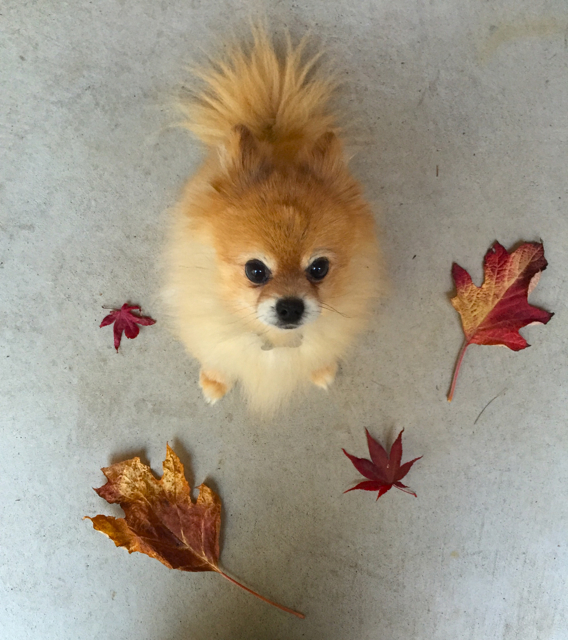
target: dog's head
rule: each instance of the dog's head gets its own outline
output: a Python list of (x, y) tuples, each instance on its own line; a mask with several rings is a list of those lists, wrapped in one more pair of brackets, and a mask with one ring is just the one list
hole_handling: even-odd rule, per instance
[(230, 307), (252, 330), (260, 332), (272, 329), (286, 331), (298, 329), (328, 313), (349, 313), (347, 300), (362, 289), (368, 290), (368, 279), (375, 276), (370, 264), (375, 256), (375, 237), (372, 217), (356, 183), (346, 168), (340, 142), (332, 132), (323, 135), (315, 144), (290, 153), (289, 148), (274, 149), (272, 145), (259, 141), (246, 127), (237, 127), (221, 153), (218, 170), (210, 184), (212, 201), (199, 217), (217, 253), (220, 294)]

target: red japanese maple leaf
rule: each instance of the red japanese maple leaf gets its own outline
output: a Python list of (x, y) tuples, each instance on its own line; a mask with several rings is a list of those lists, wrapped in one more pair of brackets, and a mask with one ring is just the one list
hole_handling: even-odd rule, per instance
[(519, 334), (519, 329), (531, 323), (547, 323), (554, 314), (528, 304), (528, 295), (536, 285), (541, 273), (547, 266), (542, 243), (524, 243), (511, 254), (496, 241), (486, 254), (484, 260), (485, 279), (481, 287), (474, 285), (468, 272), (454, 262), (452, 269), (452, 274), (458, 294), (450, 301), (461, 317), (465, 339), (457, 361), (449, 394), (448, 401), (452, 400), (460, 367), (467, 347), (472, 344), (505, 346), (515, 351), (521, 350), (529, 346), (525, 339)]
[(368, 481), (361, 482), (344, 493), (354, 490), (378, 491), (377, 500), (394, 486), (399, 489), (416, 497), (415, 493), (400, 481), (407, 475), (413, 464), (423, 456), (421, 456), (401, 465), (402, 449), (401, 437), (404, 429), (399, 434), (391, 448), (389, 456), (386, 451), (366, 430), (367, 439), (371, 460), (356, 457), (343, 450), (345, 454), (351, 461), (355, 467)]
[(125, 303), (120, 310), (114, 310), (102, 320), (100, 328), (114, 323), (114, 346), (118, 353), (123, 331), (128, 339), (133, 339), (137, 337), (140, 330), (138, 325), (148, 326), (155, 324), (156, 321), (150, 318), (133, 314), (132, 310), (140, 311), (140, 306), (132, 305)]

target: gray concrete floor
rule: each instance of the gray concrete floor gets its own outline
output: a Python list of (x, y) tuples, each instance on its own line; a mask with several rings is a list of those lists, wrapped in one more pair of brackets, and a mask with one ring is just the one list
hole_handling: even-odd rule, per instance
[[(197, 367), (164, 328), (157, 263), (163, 239), (165, 209), (173, 203), (186, 176), (198, 166), (202, 151), (184, 132), (170, 128), (167, 102), (187, 76), (184, 65), (255, 14), (250, 4), (216, 0), (62, 2), (5, 0), (1, 6), (0, 215), (0, 364), (1, 493), (0, 510), (0, 628), (11, 640), (154, 639), (481, 640), (559, 640), (567, 638), (567, 488), (568, 271), (568, 14), (564, 0), (480, 2), (406, 0), (277, 2), (265, 8), (275, 32), (286, 26), (299, 36), (308, 28), (325, 44), (346, 82), (340, 101), (352, 118), (358, 152), (352, 164), (377, 212), (392, 290), (328, 396), (317, 391), (269, 424), (250, 419), (235, 393), (211, 409), (203, 403), (196, 383)], [(224, 499), (222, 566), (264, 594), (306, 613), (304, 622), (273, 610), (215, 575), (174, 572), (142, 555), (129, 556), (81, 519), (85, 515), (118, 513), (91, 490), (103, 483), (101, 466), (139, 454), (159, 472), (167, 440), (178, 451), (196, 485), (206, 479)], [(467, 353), (454, 403), (448, 405), (445, 395), (462, 337), (459, 320), (449, 303), (451, 261), (457, 260), (480, 282), (482, 256), (495, 238), (505, 245), (542, 238), (550, 264), (531, 300), (556, 313), (550, 324), (523, 330), (532, 347), (522, 352), (475, 346)], [(405, 458), (424, 455), (407, 477), (418, 499), (393, 490), (377, 503), (367, 492), (342, 493), (359, 477), (340, 450), (365, 455), (364, 426), (388, 443), (405, 427)], [(137, 302), (159, 322), (115, 355), (110, 329), (98, 329), (106, 305), (118, 305), (128, 299)]]

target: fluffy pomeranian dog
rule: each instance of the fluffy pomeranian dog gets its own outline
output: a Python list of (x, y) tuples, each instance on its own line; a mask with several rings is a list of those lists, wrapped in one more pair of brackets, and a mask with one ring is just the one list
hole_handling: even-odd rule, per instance
[(334, 381), (339, 360), (364, 326), (379, 280), (377, 239), (373, 217), (359, 185), (348, 169), (336, 120), (328, 105), (335, 83), (314, 73), (317, 56), (304, 60), (303, 45), (292, 47), (289, 37), (283, 55), (279, 56), (265, 30), (256, 28), (250, 45), (232, 47), (222, 58), (196, 72), (204, 84), (202, 90), (183, 106), (187, 120), (184, 124), (208, 147), (208, 156), (198, 173), (190, 179), (174, 211), (168, 245), (166, 294), (177, 336), (201, 365), (199, 381), (206, 401), (216, 403), (238, 382), (253, 411), (272, 415), (288, 397), (311, 384), (326, 390)]

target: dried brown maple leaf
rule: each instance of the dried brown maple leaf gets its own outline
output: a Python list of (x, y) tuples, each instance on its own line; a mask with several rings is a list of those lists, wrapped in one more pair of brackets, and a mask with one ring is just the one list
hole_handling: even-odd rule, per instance
[(461, 317), (465, 339), (457, 360), (447, 401), (452, 400), (460, 367), (467, 347), (472, 344), (506, 346), (515, 351), (521, 350), (529, 346), (525, 339), (519, 334), (519, 329), (531, 323), (547, 323), (554, 314), (528, 304), (528, 295), (536, 285), (541, 273), (547, 266), (542, 243), (524, 243), (511, 254), (496, 241), (484, 257), (485, 278), (481, 288), (474, 285), (468, 272), (454, 262), (452, 269), (452, 274), (458, 294), (450, 301)]
[(205, 485), (200, 485), (197, 502), (192, 501), (183, 466), (180, 460), (168, 445), (166, 458), (163, 464), (164, 474), (158, 481), (150, 469), (138, 457), (101, 469), (108, 480), (106, 484), (95, 491), (108, 502), (120, 504), (125, 514), (124, 519), (101, 515), (90, 518), (95, 529), (104, 533), (114, 541), (116, 546), (124, 547), (130, 552), (140, 552), (158, 560), (170, 569), (192, 572), (213, 571), (267, 603), (300, 618), (304, 615), (274, 602), (251, 590), (223, 572), (218, 565), (220, 551), (219, 540), (221, 517), (221, 502), (219, 496)]
[(156, 321), (149, 317), (141, 316), (132, 313), (133, 310), (140, 311), (140, 306), (132, 306), (125, 303), (120, 310), (114, 310), (102, 320), (100, 327), (101, 328), (110, 324), (114, 323), (114, 345), (117, 353), (120, 345), (122, 335), (123, 331), (128, 339), (135, 339), (139, 333), (139, 325), (147, 326), (155, 324)]
[(366, 431), (367, 441), (371, 460), (356, 457), (343, 450), (344, 454), (349, 458), (355, 467), (368, 481), (361, 482), (343, 493), (355, 490), (378, 491), (377, 500), (394, 486), (399, 489), (416, 497), (416, 494), (400, 481), (407, 475), (413, 464), (422, 457), (421, 456), (401, 465), (402, 449), (402, 430), (394, 442), (388, 455), (382, 445), (372, 438), (367, 429)]

